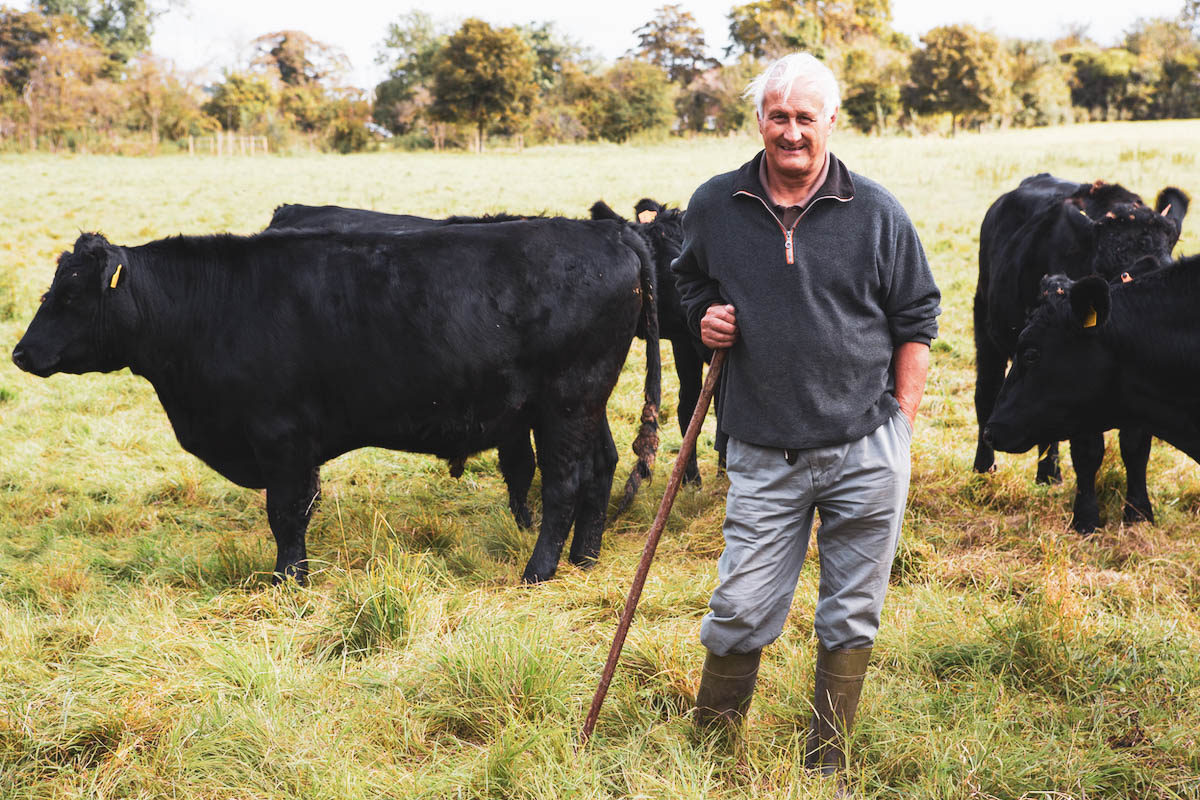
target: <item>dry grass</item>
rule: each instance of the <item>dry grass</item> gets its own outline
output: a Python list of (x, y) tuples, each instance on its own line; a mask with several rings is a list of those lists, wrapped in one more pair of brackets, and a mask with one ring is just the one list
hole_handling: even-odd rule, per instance
[[(607, 533), (600, 564), (586, 573), (564, 564), (556, 580), (534, 588), (518, 583), (533, 540), (512, 524), (494, 454), (481, 455), (457, 482), (432, 458), (375, 449), (348, 454), (324, 467), (325, 498), (310, 527), (311, 587), (269, 585), (273, 549), (260, 494), (235, 487), (180, 450), (150, 387), (127, 373), (35, 379), (0, 363), (0, 798), (635, 798), (831, 797), (831, 787), (799, 767), (812, 674), (815, 565), (805, 567), (786, 632), (767, 652), (746, 743), (733, 748), (695, 736), (686, 717), (702, 663), (697, 626), (714, 583), (724, 485), (711, 456), (711, 426), (702, 438), (703, 488), (685, 490), (676, 505), (593, 743), (581, 753), (573, 746), (662, 487), (656, 481)], [(971, 475), (974, 435), (971, 309), (979, 219), (992, 199), (1032, 172), (1120, 181), (1149, 197), (1169, 182), (1200, 195), (1199, 122), (1102, 125), (937, 139), (870, 139), (839, 133), (834, 148), (852, 168), (880, 180), (900, 197), (916, 223), (945, 296), (942, 331), (915, 440), (912, 500), (854, 746), (852, 780), (862, 796), (884, 798), (1200, 798), (1200, 562), (1200, 481), (1195, 464), (1162, 444), (1155, 447), (1149, 472), (1157, 525), (1120, 525), (1123, 470), (1112, 452), (1100, 472), (1101, 510), (1109, 524), (1087, 539), (1069, 531), (1072, 475), (1061, 486), (1035, 487), (1033, 456), (1001, 456), (995, 475)], [(544, 211), (580, 216), (596, 198), (626, 210), (643, 195), (682, 205), (699, 182), (750, 157), (756, 145), (745, 139), (635, 147), (592, 146), (470, 156), (413, 154), (250, 159), (0, 157), (6, 237), (0, 243), (0, 340), (13, 345), (51, 276), (53, 259), (82, 230), (102, 230), (113, 242), (136, 243), (170, 234), (259, 230), (279, 202), (334, 203), (421, 214)], [(609, 408), (625, 471), (640, 404), (642, 352), (636, 346)], [(680, 434), (667, 425), (658, 475), (664, 475)], [(1189, 220), (1179, 252), (1196, 252), (1200, 227)]]

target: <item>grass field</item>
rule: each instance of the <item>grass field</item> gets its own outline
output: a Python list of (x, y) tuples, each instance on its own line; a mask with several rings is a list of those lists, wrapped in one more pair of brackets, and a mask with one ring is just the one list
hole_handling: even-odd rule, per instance
[[(274, 550), (260, 493), (237, 488), (180, 449), (149, 384), (126, 373), (38, 379), (19, 372), (7, 358), (49, 283), (56, 255), (84, 231), (102, 230), (115, 243), (134, 244), (176, 233), (253, 232), (284, 202), (332, 203), (427, 215), (513, 211), (581, 215), (599, 197), (626, 213), (642, 195), (683, 206), (698, 183), (751, 157), (757, 144), (740, 139), (640, 147), (586, 146), (471, 155), (392, 154), (245, 159), (0, 156), (0, 437), (0, 798), (793, 798), (830, 796), (832, 788), (799, 767), (812, 677), (816, 561), (806, 565), (786, 633), (767, 651), (744, 745), (731, 749), (693, 735), (687, 716), (703, 658), (697, 630), (716, 576), (725, 483), (715, 475), (711, 422), (701, 442), (704, 487), (680, 493), (593, 742), (582, 752), (573, 748), (680, 435), (666, 423), (656, 480), (606, 535), (600, 564), (585, 573), (564, 563), (555, 581), (531, 588), (518, 581), (533, 541), (510, 521), (494, 452), (474, 458), (459, 481), (433, 458), (381, 450), (358, 450), (324, 467), (325, 494), (307, 538), (315, 572), (309, 588), (270, 586)], [(916, 223), (944, 295), (941, 330), (914, 442), (914, 475), (905, 532), (853, 741), (851, 780), (865, 798), (1200, 798), (1200, 469), (1161, 443), (1152, 454), (1149, 482), (1158, 524), (1120, 525), (1123, 472), (1113, 443), (1099, 478), (1104, 529), (1084, 539), (1069, 530), (1073, 474), (1057, 487), (1034, 486), (1034, 455), (1001, 456), (995, 475), (971, 474), (975, 434), (970, 310), (979, 222), (991, 200), (1034, 172), (1121, 182), (1150, 200), (1167, 183), (1200, 197), (1200, 121), (1112, 124), (916, 140), (835, 135), (833, 148), (853, 169), (880, 180), (901, 199)], [(637, 343), (609, 408), (625, 475), (629, 469), (644, 357)], [(1189, 219), (1176, 254), (1200, 251), (1200, 223)], [(674, 375), (667, 372), (664, 420), (674, 417)]]

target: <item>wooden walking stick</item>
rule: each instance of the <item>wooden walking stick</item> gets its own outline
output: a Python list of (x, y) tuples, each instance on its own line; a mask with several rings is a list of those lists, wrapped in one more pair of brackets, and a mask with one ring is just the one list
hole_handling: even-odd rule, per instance
[(640, 562), (637, 568), (603, 672), (580, 736), (580, 745), (586, 745), (593, 730), (608, 689), (660, 538), (681, 483), (688, 459), (693, 451), (711, 400), (727, 350), (715, 350), (709, 370), (681, 445), (674, 467), (646, 542)]

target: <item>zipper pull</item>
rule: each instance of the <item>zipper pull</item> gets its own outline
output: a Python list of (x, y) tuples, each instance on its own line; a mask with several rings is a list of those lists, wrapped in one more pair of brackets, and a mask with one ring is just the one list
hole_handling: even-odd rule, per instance
[(793, 230), (785, 230), (785, 245), (786, 259), (788, 264), (794, 264)]

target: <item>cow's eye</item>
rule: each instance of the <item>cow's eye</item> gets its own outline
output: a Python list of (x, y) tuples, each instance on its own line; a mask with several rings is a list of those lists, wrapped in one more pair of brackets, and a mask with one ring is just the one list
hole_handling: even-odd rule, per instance
[(1026, 366), (1031, 367), (1037, 364), (1040, 359), (1040, 351), (1035, 348), (1028, 348), (1022, 352), (1021, 357), (1022, 363)]
[(42, 294), (39, 299), (39, 304), (44, 303), (46, 300), (48, 296), (48, 292)]

